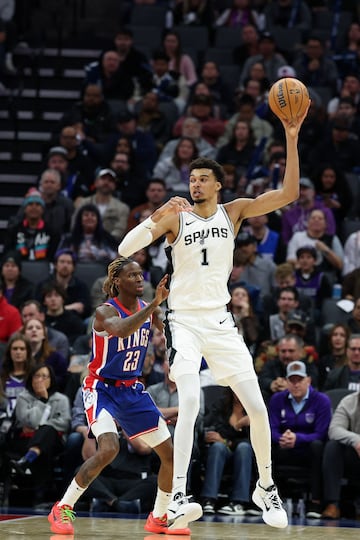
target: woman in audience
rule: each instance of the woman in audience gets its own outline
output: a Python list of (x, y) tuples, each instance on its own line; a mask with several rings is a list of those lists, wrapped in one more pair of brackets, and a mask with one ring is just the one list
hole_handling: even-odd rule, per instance
[(255, 142), (251, 126), (246, 121), (238, 120), (234, 127), (232, 136), (229, 142), (219, 148), (216, 160), (221, 163), (231, 164), (235, 166), (238, 174), (245, 174), (254, 152), (255, 148)]
[(54, 458), (62, 452), (64, 445), (64, 438), (69, 429), (71, 416), (68, 398), (56, 390), (56, 380), (52, 368), (41, 363), (33, 367), (26, 380), (26, 387), (18, 398), (15, 410), (16, 423), (15, 431), (10, 444), (10, 450), (21, 457), (17, 460), (14, 459), (10, 461), (12, 467), (22, 476), (31, 474), (36, 480), (36, 502), (39, 503), (44, 495), (46, 487), (51, 485), (51, 480)]
[(70, 233), (64, 235), (59, 245), (59, 249), (69, 248), (75, 253), (79, 262), (101, 262), (108, 263), (116, 257), (117, 253), (117, 240), (103, 228), (101, 216), (97, 207), (92, 204), (85, 204), (78, 210), (74, 224)]
[(252, 473), (253, 455), (249, 437), (249, 418), (241, 403), (230, 388), (226, 388), (223, 399), (214, 403), (211, 412), (205, 420), (205, 430), (204, 441), (208, 446), (204, 481), (201, 493), (203, 510), (205, 514), (214, 514), (217, 503), (217, 498), (225, 466), (230, 461), (232, 465), (232, 484), (230, 496), (230, 502), (217, 510), (219, 514), (234, 515), (245, 515), (245, 506), (249, 501), (250, 485)]
[(337, 233), (341, 233), (341, 225), (348, 211), (352, 205), (352, 196), (350, 188), (343, 173), (335, 167), (331, 165), (323, 165), (317, 172), (313, 178), (316, 194), (316, 199), (321, 201), (326, 207), (332, 209), (336, 223)]
[(46, 327), (44, 323), (36, 319), (29, 319), (24, 325), (22, 332), (26, 337), (29, 340), (33, 359), (38, 364), (49, 366), (53, 369), (58, 390), (63, 391), (64, 389), (67, 376), (67, 362), (63, 356), (51, 347), (48, 340)]
[(25, 381), (34, 363), (34, 361), (29, 340), (20, 332), (16, 332), (10, 337), (5, 350), (1, 372), (1, 379), (4, 392), (7, 399), (7, 412), (6, 416), (10, 419), (14, 411), (17, 398), (25, 387)]
[(157, 178), (162, 178), (165, 182), (168, 190), (182, 191), (187, 192), (188, 190), (189, 178), (189, 166), (191, 162), (198, 157), (198, 150), (193, 139), (189, 137), (181, 137), (175, 149), (173, 157), (166, 157), (162, 160), (157, 162), (154, 168), (153, 176)]
[(331, 328), (328, 338), (328, 353), (321, 356), (318, 362), (318, 371), (319, 375), (318, 380), (318, 386), (320, 391), (322, 390), (328, 373), (334, 368), (345, 365), (347, 361), (346, 352), (347, 343), (350, 336), (350, 331), (347, 325), (338, 323)]
[(195, 66), (193, 61), (189, 55), (182, 52), (180, 37), (176, 31), (170, 30), (164, 36), (162, 45), (167, 55), (170, 59), (169, 70), (173, 71), (178, 74), (183, 75), (189, 87), (196, 83), (197, 77)]

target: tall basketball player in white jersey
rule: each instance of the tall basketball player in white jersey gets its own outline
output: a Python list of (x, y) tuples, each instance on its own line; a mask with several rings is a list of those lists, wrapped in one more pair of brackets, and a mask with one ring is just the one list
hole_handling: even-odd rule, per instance
[(231, 317), (225, 308), (230, 299), (227, 284), (233, 263), (234, 241), (243, 219), (260, 215), (276, 210), (296, 200), (299, 194), (299, 161), (297, 145), (299, 131), (306, 114), (295, 123), (283, 122), (286, 138), (287, 163), (282, 187), (262, 194), (254, 199), (237, 199), (223, 205), (218, 204), (218, 193), (221, 189), (224, 177), (223, 169), (217, 162), (204, 158), (197, 159), (191, 163), (189, 182), (193, 207), (185, 198), (174, 197), (154, 212), (152, 216), (129, 232), (120, 244), (118, 250), (120, 255), (128, 256), (166, 234), (167, 249), (172, 268), (165, 329), (170, 363), (170, 377), (176, 382), (179, 399), (179, 414), (174, 436), (174, 469), (172, 499), (168, 507), (168, 520), (176, 519), (178, 515), (185, 516), (190, 521), (198, 519), (200, 505), (189, 503), (186, 494), (186, 479), (193, 443), (192, 433), (199, 409), (200, 395), (199, 368), (203, 356), (219, 385), (230, 386), (243, 404), (250, 418), (251, 441), (256, 458), (259, 476), (253, 496), (253, 502), (262, 509), (264, 522), (274, 527), (283, 528), (287, 526), (287, 516), (272, 478), (270, 431), (267, 412), (259, 387), (251, 356)]

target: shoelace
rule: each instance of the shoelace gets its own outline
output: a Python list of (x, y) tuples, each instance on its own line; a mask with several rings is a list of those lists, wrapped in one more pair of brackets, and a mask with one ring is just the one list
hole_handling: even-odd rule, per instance
[(273, 490), (273, 491), (266, 494), (266, 497), (276, 510), (278, 510), (282, 509), (282, 502), (276, 490)]
[(61, 521), (65, 523), (69, 523), (75, 520), (76, 516), (75, 512), (69, 507), (63, 506), (65, 507), (59, 507), (60, 509), (60, 517)]

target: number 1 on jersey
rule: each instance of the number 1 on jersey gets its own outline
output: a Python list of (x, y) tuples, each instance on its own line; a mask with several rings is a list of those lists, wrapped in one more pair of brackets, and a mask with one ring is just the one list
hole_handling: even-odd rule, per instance
[(201, 265), (207, 265), (209, 264), (207, 258), (207, 249), (205, 248), (204, 247), (201, 251), (203, 255), (203, 256), (202, 260)]

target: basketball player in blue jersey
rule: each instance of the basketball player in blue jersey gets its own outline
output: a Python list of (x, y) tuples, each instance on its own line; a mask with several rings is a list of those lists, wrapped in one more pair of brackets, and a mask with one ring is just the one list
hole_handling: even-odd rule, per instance
[[(85, 461), (72, 481), (61, 500), (54, 505), (48, 517), (53, 532), (60, 534), (74, 534), (74, 528), (72, 523), (75, 518), (73, 506), (89, 485), (117, 455), (119, 451), (118, 425), (122, 428), (130, 440), (139, 437), (157, 452), (161, 462), (158, 477), (158, 488), (154, 508), (148, 517), (145, 528), (148, 532), (189, 535), (191, 530), (181, 524), (190, 521), (179, 515), (177, 520), (167, 521), (167, 509), (171, 496), (173, 469), (173, 449), (170, 433), (164, 419), (151, 398), (137, 378), (141, 376), (152, 324), (162, 331), (163, 327), (159, 305), (168, 297), (167, 275), (160, 281), (156, 289), (153, 301), (147, 304), (139, 298), (143, 292), (143, 273), (138, 263), (126, 258), (118, 258), (109, 264), (107, 277), (103, 289), (110, 299), (97, 308), (93, 328), (93, 347), (92, 358), (88, 366), (89, 372), (83, 383), (83, 397), (85, 410), (91, 435), (97, 439), (97, 450), (94, 456)], [(195, 512), (190, 504), (188, 512)]]
[(170, 378), (176, 382), (179, 400), (178, 418), (174, 436), (174, 471), (171, 501), (168, 508), (169, 521), (189, 504), (186, 495), (186, 479), (193, 443), (192, 435), (200, 404), (200, 387), (199, 368), (203, 355), (219, 385), (230, 386), (243, 404), (250, 418), (251, 440), (257, 463), (259, 477), (252, 499), (262, 510), (264, 522), (274, 527), (282, 528), (287, 526), (287, 516), (272, 478), (270, 430), (267, 411), (258, 383), (251, 356), (242, 338), (238, 333), (231, 315), (226, 309), (230, 297), (227, 284), (233, 264), (234, 241), (243, 219), (269, 213), (295, 201), (299, 194), (299, 161), (297, 145), (299, 131), (306, 113), (295, 122), (281, 120), (285, 129), (287, 160), (282, 187), (262, 194), (254, 199), (240, 198), (222, 205), (218, 203), (218, 195), (224, 181), (224, 171), (218, 163), (210, 159), (198, 158), (190, 164), (189, 184), (193, 207), (185, 198), (173, 197), (143, 222), (129, 232), (118, 246), (119, 255), (128, 256), (166, 234), (168, 254), (172, 267), (165, 331), (169, 352)]

